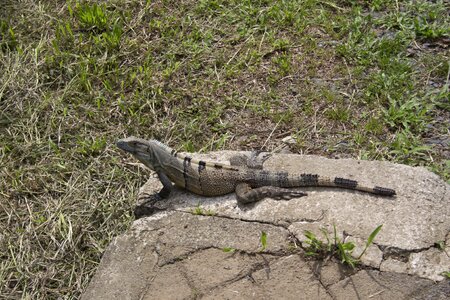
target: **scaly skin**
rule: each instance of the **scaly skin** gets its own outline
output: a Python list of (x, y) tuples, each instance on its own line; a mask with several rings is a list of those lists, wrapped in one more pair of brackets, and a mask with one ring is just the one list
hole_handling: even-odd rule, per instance
[(162, 198), (168, 197), (172, 189), (172, 181), (177, 186), (199, 195), (208, 196), (217, 196), (235, 192), (240, 203), (251, 203), (266, 197), (270, 197), (278, 199), (289, 199), (295, 197), (305, 196), (306, 194), (289, 188), (308, 186), (336, 187), (360, 191), (385, 196), (392, 196), (396, 194), (394, 190), (378, 186), (368, 187), (359, 185), (357, 181), (338, 177), (332, 178), (311, 174), (292, 174), (284, 171), (274, 172), (243, 166), (233, 166), (193, 159), (188, 156), (181, 155), (169, 147), (155, 140), (146, 140), (134, 137), (130, 137), (117, 141), (118, 148), (130, 153), (148, 167), (156, 172), (164, 187), (159, 194)]

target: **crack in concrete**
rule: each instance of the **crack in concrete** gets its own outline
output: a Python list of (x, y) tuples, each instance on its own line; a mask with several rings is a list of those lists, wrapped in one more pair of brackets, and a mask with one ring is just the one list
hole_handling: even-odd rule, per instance
[[(307, 222), (311, 223), (320, 221), (324, 215), (324, 211), (318, 219), (304, 219), (300, 221), (294, 221), (286, 225), (267, 221), (243, 219), (230, 216), (217, 214), (212, 216), (204, 215), (202, 216), (220, 218), (241, 221), (247, 223), (254, 223), (270, 225), (276, 227), (285, 229), (289, 234), (288, 240), (305, 253), (306, 249), (301, 242), (289, 228), (292, 223), (299, 222)], [(426, 251), (432, 248), (437, 248), (435, 244), (422, 248), (409, 250), (393, 247), (380, 245), (376, 243), (372, 243), (383, 252), (382, 261), (392, 258), (402, 262), (408, 262), (410, 253), (419, 253), (423, 251)], [(215, 246), (206, 246), (208, 247), (197, 248), (171, 260), (159, 266), (162, 266), (169, 264), (173, 264), (179, 261), (183, 261), (191, 255), (204, 250), (213, 249), (224, 250)], [(279, 251), (269, 251), (263, 253), (265, 254), (280, 257), (285, 257), (294, 253), (281, 250)], [(372, 270), (380, 271), (380, 267), (374, 267), (360, 263), (357, 269)], [(173, 209), (175, 210), (167, 210), (170, 212), (174, 212), (192, 215), (196, 215), (194, 213), (187, 211), (179, 210)], [(247, 255), (258, 255), (258, 252), (250, 252), (240, 249), (236, 249), (239, 253), (243, 253)], [(352, 237), (362, 239), (361, 237), (351, 235), (346, 232), (346, 237)], [(155, 248), (155, 252), (160, 255), (157, 248)], [(239, 278), (229, 283), (237, 282)], [(320, 282), (320, 277), (317, 278)]]
[[(157, 275), (154, 271), (158, 268), (159, 258), (160, 256), (158, 252), (157, 251), (156, 247), (151, 247), (150, 245), (150, 251), (143, 251), (146, 253), (156, 253), (156, 261), (152, 268), (152, 273), (150, 273), (148, 274), (150, 275), (146, 276), (146, 281), (148, 283), (144, 285), (141, 289), (139, 293), (138, 292), (139, 299), (143, 299), (149, 290), (150, 287)], [(154, 274), (156, 275), (151, 276), (152, 275), (149, 274)], [(147, 245), (146, 245), (144, 249), (146, 249)]]
[(409, 258), (410, 254), (414, 253), (418, 253), (429, 250), (433, 248), (439, 248), (435, 245), (437, 244), (432, 244), (431, 246), (414, 249), (403, 249), (396, 247), (389, 246), (377, 245), (383, 253), (382, 261), (383, 259), (383, 261), (391, 258), (405, 263), (409, 261)]
[[(225, 215), (221, 214), (207, 215), (200, 215), (207, 217), (214, 217), (233, 220), (237, 220), (248, 223), (255, 223), (271, 225), (276, 227), (280, 227), (287, 230), (291, 233), (288, 228), (290, 226), (295, 223), (315, 223), (321, 221), (324, 217), (325, 211), (322, 211), (322, 214), (316, 219), (303, 218), (295, 220), (282, 219), (282, 220), (275, 222), (259, 220), (246, 219), (242, 218)], [(174, 210), (166, 210), (171, 211), (193, 215), (199, 215), (189, 211), (173, 209)]]
[[(225, 249), (216, 246), (207, 246), (199, 248), (196, 248), (172, 259), (168, 260), (162, 264), (158, 264), (158, 267), (163, 267), (167, 265), (175, 264), (179, 262), (182, 262), (187, 259), (192, 255), (206, 250), (213, 249), (221, 251)], [(238, 253), (243, 254), (250, 256), (254, 256), (265, 255), (280, 258), (286, 257), (296, 253), (284, 251), (278, 251), (250, 252), (245, 250), (239, 249), (235, 249), (234, 253)], [(158, 255), (158, 263), (160, 255), (155, 248), (155, 251)]]
[[(372, 245), (376, 246), (383, 254), (380, 264), (384, 261), (390, 258), (403, 262), (408, 262), (410, 254), (414, 253), (418, 253), (429, 250), (433, 248), (440, 249), (435, 243), (429, 246), (415, 249), (402, 249), (397, 247), (380, 245), (372, 241)], [(380, 270), (380, 266), (375, 267), (360, 263), (359, 266), (361, 266), (365, 269), (369, 269)], [(357, 238), (363, 240), (365, 239), (358, 236), (356, 236), (344, 232), (345, 237), (344, 242), (348, 237)], [(302, 246), (302, 244), (300, 241), (300, 247), (306, 252), (306, 248)], [(446, 253), (447, 257), (449, 255)]]
[[(244, 251), (245, 254), (251, 256), (259, 255), (264, 261), (263, 263), (255, 263), (249, 270), (221, 283), (210, 288), (211, 291), (226, 287), (229, 285), (237, 282), (244, 279), (248, 279), (254, 284), (260, 287), (265, 292), (264, 286), (262, 286), (254, 279), (253, 274), (263, 269), (266, 270), (267, 279), (270, 279), (270, 263), (276, 263), (277, 261), (295, 254), (296, 253), (288, 253), (285, 255), (277, 256), (279, 255), (273, 255), (266, 253), (248, 253)], [(332, 299), (337, 299), (330, 292), (320, 279), (314, 273), (310, 268), (311, 272), (315, 278), (319, 281), (320, 285)], [(273, 261), (269, 262), (262, 254), (276, 257)]]
[(319, 283), (330, 297), (331, 297), (331, 299), (335, 300), (337, 299), (331, 292), (328, 288), (328, 287), (325, 286), (321, 279), (316, 277), (316, 278)]
[(334, 300), (337, 298), (332, 294), (328, 288), (324, 283), (320, 275), (320, 271), (318, 272), (317, 273), (315, 269), (314, 271), (312, 267), (308, 262), (307, 265), (309, 268), (311, 272), (315, 278), (323, 288), (330, 297)]
[[(207, 288), (210, 290), (216, 290), (222, 288), (239, 281), (247, 278), (255, 284), (259, 285), (253, 277), (254, 273), (261, 270), (266, 270), (267, 278), (269, 280), (270, 268), (270, 263), (291, 255), (293, 255), (289, 253), (285, 253), (283, 256), (278, 253), (268, 252), (260, 253), (248, 252), (244, 250), (236, 250), (241, 254), (246, 255), (250, 257), (259, 257), (263, 260), (253, 263), (250, 269), (241, 271), (234, 277), (214, 286)], [(222, 251), (223, 249), (214, 246), (205, 247), (196, 249), (173, 259), (165, 263), (157, 266), (160, 268), (172, 264), (176, 264), (184, 261), (189, 258), (189, 256), (205, 250), (214, 249)], [(203, 296), (205, 292), (202, 288), (196, 287), (193, 281), (189, 276), (183, 266), (182, 268), (181, 266), (180, 271), (186, 280), (189, 287), (193, 292), (196, 297)], [(268, 261), (265, 256), (269, 256), (274, 257), (274, 260)], [(142, 291), (141, 295), (145, 295), (146, 291)], [(152, 282), (154, 278), (153, 278), (148, 281)], [(146, 290), (147, 290), (150, 285), (149, 283)]]
[(287, 230), (287, 226), (286, 226), (282, 224), (278, 224), (268, 221), (257, 220), (245, 219), (229, 216), (225, 215), (217, 214), (212, 217), (216, 217), (225, 219), (236, 220), (241, 221), (247, 223), (255, 223), (269, 225), (276, 227), (279, 227)]
[(192, 295), (194, 299), (197, 299), (199, 297), (201, 298), (204, 294), (202, 291), (202, 289), (195, 286), (194, 282), (187, 273), (188, 273), (185, 267), (186, 266), (180, 265), (178, 267), (177, 265), (179, 271), (185, 280), (193, 295)]
[[(254, 284), (259, 285), (255, 279), (253, 277), (253, 273), (254, 273), (260, 270), (265, 269), (267, 274), (271, 273), (270, 272), (270, 266), (269, 262), (265, 259), (263, 255), (260, 255), (263, 260), (263, 262), (258, 262), (252, 265), (252, 266), (248, 271), (242, 272), (234, 277), (210, 288), (212, 290), (214, 290), (226, 287), (231, 284), (235, 283), (246, 278), (250, 279)], [(282, 257), (277, 258), (281, 260)]]
[(181, 262), (188, 258), (192, 255), (205, 250), (214, 249), (218, 249), (217, 247), (211, 246), (206, 246), (204, 247), (196, 248), (181, 255), (168, 260), (157, 266), (161, 268), (168, 265), (175, 264), (179, 262)]

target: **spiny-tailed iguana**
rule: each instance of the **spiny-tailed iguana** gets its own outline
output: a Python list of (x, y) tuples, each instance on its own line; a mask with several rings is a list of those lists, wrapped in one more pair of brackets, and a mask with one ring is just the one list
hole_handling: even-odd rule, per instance
[(130, 137), (117, 141), (118, 148), (130, 153), (148, 167), (156, 172), (163, 186), (162, 190), (157, 194), (162, 198), (167, 198), (173, 188), (172, 181), (177, 186), (199, 195), (210, 196), (217, 196), (235, 192), (239, 202), (244, 203), (255, 202), (266, 197), (278, 199), (289, 199), (295, 197), (305, 196), (307, 194), (287, 188), (311, 186), (337, 187), (361, 191), (384, 196), (393, 196), (397, 193), (392, 189), (376, 186), (372, 187), (360, 186), (357, 181), (338, 177), (332, 178), (325, 177), (314, 174), (292, 174), (284, 171), (276, 172), (262, 170), (262, 164), (257, 161), (257, 155), (251, 158), (247, 165), (227, 165), (197, 160), (180, 154), (176, 151), (156, 140), (146, 140), (134, 137)]

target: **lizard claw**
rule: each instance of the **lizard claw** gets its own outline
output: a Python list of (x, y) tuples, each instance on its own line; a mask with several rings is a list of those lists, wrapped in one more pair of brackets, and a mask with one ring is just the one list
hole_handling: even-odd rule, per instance
[(157, 193), (144, 197), (146, 198), (141, 198), (142, 200), (141, 204), (137, 205), (134, 210), (134, 214), (136, 219), (139, 219), (143, 217), (152, 215), (157, 209), (155, 205), (158, 201), (162, 200), (162, 197)]
[[(248, 167), (252, 169), (263, 169), (263, 165), (266, 160), (272, 156), (272, 154), (267, 152), (264, 152), (260, 150), (256, 150), (258, 151), (253, 151), (247, 161), (247, 167)], [(263, 154), (261, 157), (260, 154), (263, 153)]]

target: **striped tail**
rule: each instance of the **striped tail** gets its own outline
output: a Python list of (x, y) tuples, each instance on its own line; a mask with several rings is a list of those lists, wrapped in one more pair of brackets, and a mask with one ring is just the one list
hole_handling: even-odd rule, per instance
[(365, 186), (361, 186), (356, 180), (352, 180), (338, 177), (335, 177), (332, 181), (332, 179), (321, 176), (319, 180), (319, 185), (321, 186), (342, 187), (340, 188), (352, 189), (356, 190), (384, 196), (395, 196), (396, 194), (395, 190), (388, 188), (377, 186), (369, 187)]
[(310, 186), (337, 187), (341, 188), (361, 191), (384, 196), (395, 196), (396, 194), (395, 190), (389, 188), (377, 186), (370, 187), (364, 186), (359, 184), (358, 181), (339, 177), (329, 178), (331, 177), (321, 176), (317, 174), (289, 174), (286, 172), (275, 172), (271, 180), (270, 184), (275, 186), (284, 187), (303, 187)]

